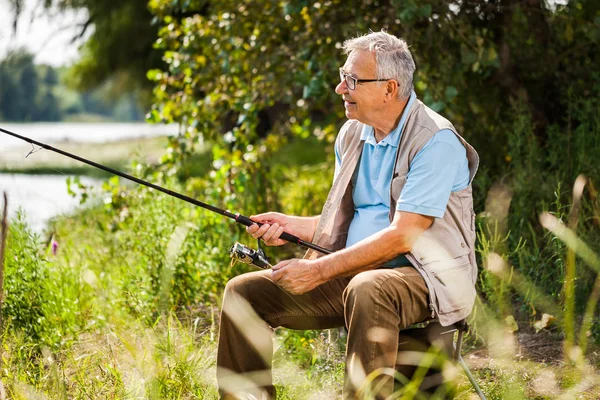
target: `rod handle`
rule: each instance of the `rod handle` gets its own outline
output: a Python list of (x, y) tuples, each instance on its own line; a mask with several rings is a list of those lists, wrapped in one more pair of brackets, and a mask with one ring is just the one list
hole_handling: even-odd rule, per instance
[[(258, 226), (262, 226), (263, 224), (259, 222), (254, 221), (247, 217), (240, 214), (236, 214), (235, 219), (235, 221), (245, 226), (250, 226), (254, 224), (257, 224)], [(293, 235), (286, 232), (284, 232), (280, 235), (280, 239), (286, 240), (286, 241), (298, 244), (301, 240), (297, 237)]]

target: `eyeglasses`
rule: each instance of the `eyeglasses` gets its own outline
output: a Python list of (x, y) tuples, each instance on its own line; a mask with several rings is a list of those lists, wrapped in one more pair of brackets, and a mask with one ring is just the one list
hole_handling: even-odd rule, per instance
[(356, 88), (356, 84), (359, 83), (377, 82), (382, 81), (387, 81), (390, 79), (358, 79), (346, 73), (340, 67), (339, 71), (340, 75), (340, 81), (345, 81), (346, 84), (349, 90), (353, 90)]

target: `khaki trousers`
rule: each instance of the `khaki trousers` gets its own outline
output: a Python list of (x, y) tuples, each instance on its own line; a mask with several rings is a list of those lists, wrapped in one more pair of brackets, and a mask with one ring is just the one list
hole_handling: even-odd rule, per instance
[(365, 377), (375, 371), (377, 377), (371, 387), (380, 386), (378, 397), (385, 397), (393, 392), (394, 381), (389, 375), (396, 365), (399, 331), (413, 324), (429, 319), (428, 291), (422, 276), (413, 267), (401, 267), (392, 269), (380, 269), (363, 272), (352, 277), (332, 280), (303, 295), (290, 295), (270, 279), (271, 270), (247, 273), (234, 278), (228, 282), (224, 294), (219, 336), (217, 364), (217, 379), (221, 395), (225, 398), (236, 398), (251, 394), (255, 396), (246, 398), (275, 398), (275, 389), (272, 384), (271, 365), (273, 352), (272, 328), (283, 327), (300, 330), (311, 329), (325, 329), (345, 326), (348, 330), (346, 360), (346, 381), (344, 387), (344, 398), (360, 398)]

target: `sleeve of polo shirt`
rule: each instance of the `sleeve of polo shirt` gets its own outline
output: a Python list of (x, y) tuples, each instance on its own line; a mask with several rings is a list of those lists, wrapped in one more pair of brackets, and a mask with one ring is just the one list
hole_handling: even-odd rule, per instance
[(451, 130), (442, 130), (435, 135), (412, 160), (405, 185), (402, 190), (397, 205), (397, 211), (404, 211), (438, 218), (442, 218), (445, 212), (448, 200), (466, 155), (466, 149)]

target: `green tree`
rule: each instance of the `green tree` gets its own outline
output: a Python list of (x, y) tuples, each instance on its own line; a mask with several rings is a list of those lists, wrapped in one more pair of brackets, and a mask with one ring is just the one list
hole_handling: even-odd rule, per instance
[(62, 113), (60, 109), (58, 100), (51, 90), (46, 88), (44, 91), (39, 94), (36, 100), (37, 106), (35, 111), (33, 120), (38, 121), (60, 121), (62, 117)]
[(60, 101), (54, 93), (55, 89), (59, 84), (58, 74), (54, 68), (50, 66), (43, 65), (41, 66), (37, 66), (38, 74), (41, 78), (41, 87), (37, 96), (36, 103), (37, 105), (34, 120), (43, 121), (59, 121), (62, 117), (62, 113)]
[(49, 66), (36, 66), (33, 61), (33, 55), (26, 50), (20, 49), (8, 54), (4, 60), (0, 61), (0, 117), (7, 120), (18, 121), (57, 121), (61, 119), (62, 115), (59, 102), (53, 92), (58, 83), (58, 79), (53, 68)]
[(15, 102), (14, 104), (11, 99), (18, 89), (18, 86), (14, 80), (14, 77), (10, 73), (4, 62), (0, 64), (0, 118), (8, 120), (14, 119), (14, 116), (17, 114)]
[[(327, 126), (340, 117), (329, 112), (336, 102), (330, 86), (336, 79), (336, 68), (342, 60), (338, 47), (346, 38), (375, 29), (386, 28), (392, 33), (405, 37), (412, 47), (419, 67), (416, 79), (418, 95), (435, 109), (447, 114), (476, 145), (486, 145), (493, 136), (497, 149), (506, 150), (505, 128), (496, 122), (511, 116), (511, 99), (523, 103), (531, 113), (539, 140), (545, 141), (545, 127), (555, 122), (562, 123), (569, 91), (585, 94), (599, 56), (592, 49), (598, 45), (599, 32), (598, 23), (599, 3), (592, 0), (573, 0), (564, 5), (538, 0), (480, 0), (458, 1), (430, 0), (338, 1), (309, 2), (305, 0), (276, 2), (260, 0), (248, 2), (193, 0), (183, 2), (168, 0), (127, 0), (116, 3), (106, 0), (38, 0), (45, 6), (86, 9), (89, 16), (81, 28), (81, 36), (93, 25), (94, 30), (84, 47), (82, 60), (73, 67), (71, 80), (77, 87), (88, 90), (116, 75), (113, 86), (144, 91), (150, 87), (143, 74), (147, 69), (158, 67), (162, 70), (161, 53), (152, 47), (161, 24), (164, 30), (156, 45), (169, 51), (164, 59), (172, 65), (181, 63), (180, 57), (194, 52), (205, 57), (189, 65), (194, 73), (203, 68), (202, 74), (211, 78), (229, 75), (226, 83), (194, 81), (193, 97), (200, 99), (214, 90), (227, 92), (227, 85), (252, 82), (256, 90), (267, 91), (252, 101), (260, 115), (258, 127), (262, 134), (281, 123), (289, 112), (297, 116), (300, 110), (319, 126)], [(230, 107), (222, 115), (224, 132), (235, 126), (240, 110)], [(16, 15), (21, 12), (23, 0), (10, 0)], [(311, 99), (301, 107), (296, 106), (298, 98)], [(500, 157), (493, 168), (503, 168), (503, 161)]]
[(45, 69), (44, 67), (44, 74), (43, 72), (44, 78), (43, 77), (44, 84), (48, 87), (53, 88), (59, 84), (59, 78), (57, 73), (55, 69), (47, 65)]
[(36, 104), (36, 99), (39, 87), (39, 82), (37, 72), (33, 63), (33, 55), (24, 50), (20, 49), (10, 53), (7, 56), (0, 64), (0, 68), (2, 77), (0, 88), (0, 104), (2, 107), (2, 114), (7, 120), (25, 121), (32, 120), (34, 111)]
[(34, 116), (35, 108), (39, 86), (39, 80), (35, 66), (33, 63), (33, 56), (30, 54), (26, 54), (22, 60), (17, 59), (17, 68), (21, 66), (18, 82), (20, 90), (20, 96), (15, 100), (23, 114), (22, 115), (22, 119), (28, 121), (33, 120)]
[[(243, 105), (249, 102), (256, 112), (276, 106), (279, 111), (289, 109), (294, 116), (306, 109), (320, 125), (339, 121), (341, 115), (329, 112), (338, 101), (331, 88), (337, 79), (337, 67), (344, 61), (339, 48), (345, 39), (372, 29), (386, 28), (391, 33), (404, 37), (411, 45), (418, 65), (416, 81), (418, 94), (431, 106), (449, 116), (470, 139), (487, 143), (491, 135), (501, 142), (505, 132), (497, 122), (511, 115), (510, 99), (522, 102), (532, 114), (540, 136), (549, 123), (561, 122), (567, 102), (569, 89), (583, 93), (592, 77), (600, 53), (593, 51), (600, 37), (598, 2), (586, 0), (570, 1), (567, 5), (550, 8), (545, 1), (519, 1), (515, 0), (450, 2), (441, 0), (362, 2), (325, 1), (321, 2), (296, 1), (290, 2), (254, 1), (242, 4), (232, 1), (207, 2), (188, 1), (184, 10), (188, 18), (179, 18), (178, 2), (154, 0), (149, 4), (164, 25), (157, 45), (166, 50), (165, 57), (171, 69), (158, 80), (174, 90), (173, 103), (179, 105), (177, 94), (182, 89), (195, 100), (202, 102), (211, 96), (210, 108), (220, 107), (221, 114), (243, 114)], [(184, 117), (189, 101), (172, 112)], [(279, 112), (280, 120), (286, 120), (288, 112)]]
[[(81, 57), (70, 70), (67, 82), (79, 91), (90, 91), (109, 81), (113, 84), (113, 91), (116, 97), (125, 91), (137, 93), (139, 101), (149, 104), (152, 85), (145, 77), (146, 69), (164, 67), (160, 53), (153, 48), (158, 29), (148, 9), (146, 0), (128, 0), (116, 2), (109, 0), (37, 0), (46, 10), (51, 8), (83, 10), (87, 11), (87, 18), (79, 27), (79, 31), (74, 39), (89, 35), (81, 50)], [(23, 0), (10, 0), (13, 12), (13, 24), (16, 28), (17, 20), (23, 9)]]

